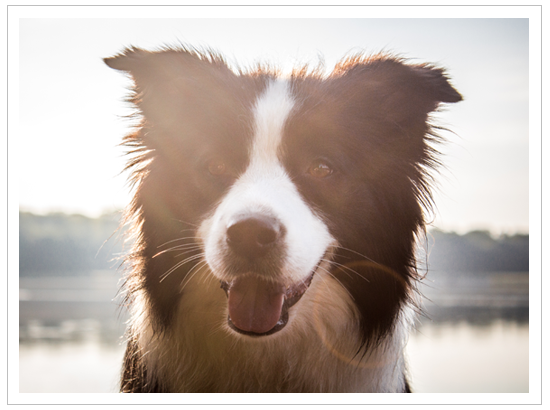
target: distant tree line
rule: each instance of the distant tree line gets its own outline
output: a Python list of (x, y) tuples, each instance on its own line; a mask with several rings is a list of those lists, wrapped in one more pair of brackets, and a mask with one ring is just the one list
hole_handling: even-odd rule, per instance
[[(86, 275), (95, 270), (115, 269), (120, 265), (124, 238), (123, 232), (119, 228), (120, 214), (116, 213), (105, 215), (99, 218), (90, 218), (79, 215), (70, 215), (59, 213), (40, 215), (24, 212), (19, 213), (19, 264), (21, 276), (43, 276)], [(481, 272), (510, 271), (527, 272), (529, 268), (529, 236), (520, 234), (494, 237), (487, 231), (473, 231), (463, 235), (435, 230), (430, 230), (427, 237), (427, 246), (421, 246), (429, 252), (429, 269), (430, 273), (445, 272)]]
[(105, 215), (98, 218), (90, 218), (80, 215), (69, 215), (61, 213), (54, 213), (46, 215), (37, 215), (25, 212), (19, 212), (19, 270), (21, 276), (43, 276), (86, 275), (95, 270), (103, 270), (114, 269), (120, 265), (120, 259), (123, 249), (123, 236), (119, 228), (120, 214), (116, 213)]
[(445, 232), (435, 229), (428, 232), (428, 252), (429, 272), (490, 272), (500, 271), (515, 272), (529, 272), (529, 235), (524, 234), (504, 235), (495, 238), (487, 231), (472, 231), (462, 235), (452, 232)]

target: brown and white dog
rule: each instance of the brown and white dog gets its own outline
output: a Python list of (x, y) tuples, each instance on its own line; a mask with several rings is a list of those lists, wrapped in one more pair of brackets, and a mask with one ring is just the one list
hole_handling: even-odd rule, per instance
[(131, 318), (121, 385), (121, 392), (410, 392), (403, 352), (413, 316), (417, 275), (414, 251), (416, 235), (424, 230), (424, 208), (430, 205), (430, 172), (438, 162), (433, 145), (439, 139), (429, 124), (429, 114), (441, 104), (461, 101), (461, 95), (450, 85), (443, 70), (429, 65), (412, 65), (388, 55), (354, 56), (341, 61), (328, 76), (316, 69), (300, 68), (285, 78), (268, 69), (232, 70), (220, 55), (183, 48), (168, 48), (153, 52), (132, 48), (104, 61), (111, 67), (129, 73), (134, 83), (131, 98), (141, 122), (136, 131), (124, 139), (132, 155), (129, 165), (136, 193), (128, 213), (135, 235), (125, 286)]

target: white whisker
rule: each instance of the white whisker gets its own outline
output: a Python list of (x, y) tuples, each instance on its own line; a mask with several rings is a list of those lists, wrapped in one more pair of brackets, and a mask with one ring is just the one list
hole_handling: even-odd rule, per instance
[(194, 276), (205, 266), (206, 266), (207, 262), (205, 260), (198, 262), (188, 273), (184, 279), (186, 281), (182, 284), (181, 289), (183, 290)]
[[(344, 271), (349, 271), (367, 282), (371, 282), (369, 280), (353, 269), (343, 264), (338, 263), (338, 262), (326, 260), (327, 259), (322, 259), (322, 261), (325, 261), (342, 269), (343, 272), (348, 274), (349, 277), (352, 277), (352, 275)], [(331, 273), (330, 273), (333, 277), (335, 276)]]
[(184, 240), (189, 240), (189, 239), (193, 240), (197, 240), (198, 239), (194, 236), (188, 236), (186, 237), (182, 237), (178, 238), (165, 242), (162, 244), (157, 246), (157, 248), (160, 248), (170, 243), (171, 243)]
[(371, 258), (367, 256), (352, 249), (343, 247), (342, 246), (338, 246), (338, 248), (352, 253), (357, 255), (375, 264), (379, 265), (381, 264), (377, 262)]
[(184, 244), (186, 245), (181, 245), (170, 248), (159, 252), (155, 254), (152, 258), (154, 258), (165, 253), (176, 251), (187, 250), (189, 251), (202, 249), (199, 245), (195, 244)]
[(194, 260), (202, 258), (205, 255), (202, 253), (200, 254), (194, 255), (179, 262), (174, 266), (162, 275), (161, 274), (160, 281), (158, 282), (162, 282), (168, 276), (177, 269), (187, 263)]

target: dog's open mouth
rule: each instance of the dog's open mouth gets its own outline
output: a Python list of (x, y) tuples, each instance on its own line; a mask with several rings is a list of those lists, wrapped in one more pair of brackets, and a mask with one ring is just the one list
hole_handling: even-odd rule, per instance
[(228, 298), (228, 308), (229, 312), (228, 323), (232, 329), (240, 333), (252, 336), (263, 336), (275, 333), (284, 328), (288, 321), (288, 309), (299, 301), (312, 282), (314, 272), (309, 277), (299, 283), (289, 286), (269, 281), (257, 275), (247, 275), (236, 279), (230, 283), (222, 281), (221, 286), (225, 291)]

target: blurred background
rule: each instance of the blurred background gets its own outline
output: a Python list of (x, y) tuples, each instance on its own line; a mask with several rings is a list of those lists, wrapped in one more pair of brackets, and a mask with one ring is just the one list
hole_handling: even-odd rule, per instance
[[(57, 15), (60, 9), (20, 14), (9, 23), (18, 45), (18, 137), (10, 135), (11, 168), (17, 172), (19, 203), (19, 392), (116, 392), (122, 354), (125, 311), (119, 307), (120, 257), (124, 252), (123, 232), (118, 230), (120, 211), (132, 196), (121, 173), (126, 159), (118, 144), (133, 123), (123, 117), (132, 111), (123, 101), (130, 81), (123, 75), (107, 68), (101, 60), (131, 45), (150, 49), (179, 42), (221, 51), (231, 64), (246, 66), (258, 61), (269, 61), (287, 70), (299, 63), (324, 61), (328, 72), (346, 53), (390, 51), (416, 62), (430, 62), (447, 68), (453, 83), (466, 100), (434, 115), (434, 122), (454, 130), (443, 134), (448, 142), (440, 147), (444, 165), (435, 197), (437, 206), (426, 242), (419, 245), (420, 260), (429, 260), (428, 273), (421, 286), (426, 310), (407, 346), (414, 390), (418, 392), (519, 392), (529, 392), (529, 18), (368, 18), (370, 9), (348, 10), (343, 18), (161, 18), (157, 10), (147, 19), (148, 9), (125, 8), (122, 13), (133, 11), (136, 18), (123, 18), (112, 10)], [(191, 17), (197, 14), (189, 8), (164, 9), (162, 17)], [(285, 17), (327, 16), (330, 10), (307, 9), (306, 14), (286, 12)], [(237, 9), (211, 8), (216, 17), (241, 17)]]

